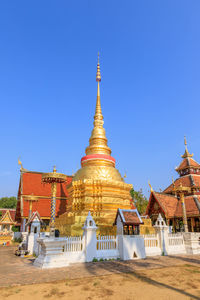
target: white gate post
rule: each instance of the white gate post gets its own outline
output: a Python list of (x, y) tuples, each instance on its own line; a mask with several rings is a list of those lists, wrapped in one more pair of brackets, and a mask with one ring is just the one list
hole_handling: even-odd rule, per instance
[(89, 211), (88, 215), (85, 221), (83, 229), (84, 229), (84, 233), (85, 247), (86, 258), (86, 262), (90, 262), (96, 257), (97, 251), (97, 245), (96, 230), (97, 228), (95, 222), (92, 217), (90, 211)]
[(162, 214), (159, 214), (156, 222), (154, 226), (155, 229), (159, 239), (159, 247), (161, 248), (162, 254), (167, 255), (168, 255), (169, 239), (168, 234), (169, 232), (168, 227), (165, 222), (161, 215)]

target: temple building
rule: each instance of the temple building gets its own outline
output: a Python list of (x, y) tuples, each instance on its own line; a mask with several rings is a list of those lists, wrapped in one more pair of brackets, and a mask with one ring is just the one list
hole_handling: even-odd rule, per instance
[[(51, 212), (51, 186), (42, 182), (42, 175), (45, 173), (39, 172), (35, 172), (24, 169), (20, 161), (21, 166), (20, 173), (20, 180), (18, 192), (18, 199), (16, 211), (16, 221), (21, 231), (25, 231), (25, 225), (33, 212), (37, 211), (39, 214), (43, 222), (48, 226), (49, 224)], [(72, 177), (67, 175), (67, 181), (64, 183), (58, 183), (57, 187), (56, 200), (56, 217), (57, 217), (65, 212), (67, 207), (68, 195), (67, 184), (71, 183)]]
[(89, 145), (85, 151), (86, 155), (81, 158), (81, 167), (74, 176), (71, 183), (68, 187), (69, 197), (65, 213), (56, 219), (56, 227), (64, 234), (75, 235), (80, 234), (86, 217), (90, 211), (98, 227), (99, 233), (110, 233), (116, 230), (113, 226), (118, 208), (125, 209), (129, 209), (134, 208), (131, 199), (130, 192), (132, 185), (124, 182), (124, 180), (119, 172), (115, 167), (115, 160), (111, 155), (111, 150), (108, 146), (105, 131), (100, 99), (100, 84), (101, 78), (99, 60), (98, 60), (96, 77), (97, 85), (97, 93), (96, 108), (94, 118), (94, 126), (89, 141)]
[(177, 179), (161, 193), (153, 191), (153, 188), (151, 191), (149, 202), (146, 212), (154, 223), (157, 218), (159, 213), (164, 217), (168, 225), (172, 226), (174, 231), (180, 231), (180, 230), (200, 232), (200, 164), (193, 159), (193, 154), (188, 153), (186, 138), (185, 141), (185, 152), (182, 156), (183, 159), (179, 166), (175, 169), (179, 175)]

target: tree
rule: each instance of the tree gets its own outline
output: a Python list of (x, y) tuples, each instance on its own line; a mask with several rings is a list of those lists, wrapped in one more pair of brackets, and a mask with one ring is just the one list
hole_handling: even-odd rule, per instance
[(16, 197), (4, 197), (0, 198), (0, 208), (8, 208), (12, 209), (13, 208), (15, 209), (17, 204), (17, 200)]
[(144, 214), (146, 210), (148, 204), (148, 200), (147, 199), (143, 194), (142, 189), (138, 190), (140, 191), (136, 191), (133, 189), (131, 189), (130, 193), (133, 200), (133, 202), (137, 209), (140, 214)]

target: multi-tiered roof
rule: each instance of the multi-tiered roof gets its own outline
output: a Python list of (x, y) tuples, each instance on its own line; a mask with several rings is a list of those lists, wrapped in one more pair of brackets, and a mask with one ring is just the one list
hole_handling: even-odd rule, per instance
[(181, 200), (179, 202), (179, 193), (176, 192), (179, 190), (184, 190), (184, 195), (187, 217), (198, 216), (200, 215), (200, 164), (193, 159), (193, 154), (190, 154), (187, 148), (187, 143), (185, 138), (185, 152), (182, 156), (183, 159), (180, 164), (175, 170), (178, 172), (179, 176), (177, 179), (162, 192), (160, 193), (153, 191), (151, 193), (148, 206), (146, 212), (150, 217), (152, 213), (161, 211), (167, 218), (178, 218), (183, 216)]

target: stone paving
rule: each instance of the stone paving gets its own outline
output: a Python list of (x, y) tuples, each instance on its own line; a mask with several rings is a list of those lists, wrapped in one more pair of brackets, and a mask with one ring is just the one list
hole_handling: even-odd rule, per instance
[(14, 253), (16, 248), (13, 246), (6, 247), (0, 246), (0, 287), (19, 285), (39, 283), (48, 282), (52, 282), (62, 280), (96, 276), (102, 276), (117, 273), (127, 273), (148, 268), (150, 269), (157, 268), (161, 268), (179, 265), (192, 264), (200, 267), (200, 255), (187, 255), (165, 256), (154, 257), (141, 260), (121, 261), (111, 261), (91, 263), (83, 263), (73, 264), (68, 267), (45, 270), (38, 269), (33, 266), (33, 259), (29, 258), (23, 258), (15, 256)]

